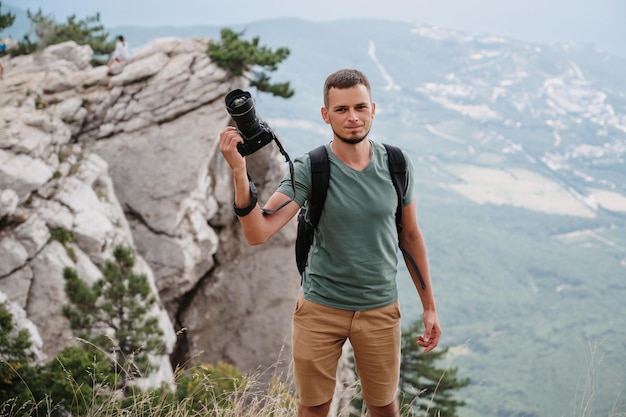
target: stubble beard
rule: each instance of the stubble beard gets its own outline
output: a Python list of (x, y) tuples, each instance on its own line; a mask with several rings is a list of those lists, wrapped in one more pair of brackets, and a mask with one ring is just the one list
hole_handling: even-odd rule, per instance
[(334, 136), (343, 142), (343, 143), (355, 145), (360, 143), (368, 137), (370, 130), (367, 131), (363, 136), (350, 138), (344, 137), (340, 135), (333, 129)]

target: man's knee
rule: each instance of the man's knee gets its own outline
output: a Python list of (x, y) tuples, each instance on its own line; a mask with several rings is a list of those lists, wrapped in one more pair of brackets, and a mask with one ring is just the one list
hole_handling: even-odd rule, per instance
[(305, 406), (299, 405), (298, 410), (298, 417), (327, 417), (330, 408), (331, 400), (326, 403), (316, 406)]
[(396, 401), (393, 402), (385, 406), (380, 407), (370, 406), (368, 404), (368, 408), (371, 417), (399, 417), (399, 412)]

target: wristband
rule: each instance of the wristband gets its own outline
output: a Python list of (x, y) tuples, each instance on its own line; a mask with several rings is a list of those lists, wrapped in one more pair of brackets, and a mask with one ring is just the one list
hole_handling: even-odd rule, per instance
[(235, 203), (233, 203), (233, 207), (236, 215), (239, 217), (243, 217), (249, 214), (253, 210), (257, 203), (258, 199), (258, 193), (254, 184), (252, 181), (249, 181), (250, 187), (250, 191), (252, 199), (251, 203), (247, 207), (241, 208), (237, 207)]

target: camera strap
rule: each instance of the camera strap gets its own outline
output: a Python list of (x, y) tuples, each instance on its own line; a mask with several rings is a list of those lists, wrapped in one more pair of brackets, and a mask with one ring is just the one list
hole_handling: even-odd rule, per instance
[[(288, 161), (290, 174), (293, 193), (294, 197), (296, 192), (294, 173), (294, 168), (293, 163), (288, 154), (284, 149), (282, 145), (275, 135), (272, 132), (273, 139), (276, 143), (278, 147), (280, 152), (285, 158), (287, 163)], [(293, 198), (291, 198), (281, 204), (280, 206), (273, 210), (266, 209), (262, 207), (261, 209), (265, 215), (270, 215), (275, 213), (284, 207), (291, 202), (294, 201)]]

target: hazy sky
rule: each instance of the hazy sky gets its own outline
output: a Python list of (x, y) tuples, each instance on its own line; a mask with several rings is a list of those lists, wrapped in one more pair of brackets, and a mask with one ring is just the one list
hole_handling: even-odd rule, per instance
[(40, 7), (45, 14), (52, 14), (59, 21), (74, 13), (80, 18), (100, 12), (102, 21), (107, 28), (122, 25), (157, 26), (161, 25), (184, 26), (199, 24), (224, 25), (244, 23), (262, 19), (278, 17), (300, 17), (315, 21), (333, 20), (354, 17), (370, 17), (419, 22), (446, 28), (501, 35), (525, 41), (576, 41), (595, 44), (606, 50), (626, 57), (626, 0), (362, 0), (358, 1), (336, 0), (174, 0), (92, 0), (88, 1), (66, 0), (1, 0), (5, 4), (35, 11)]

